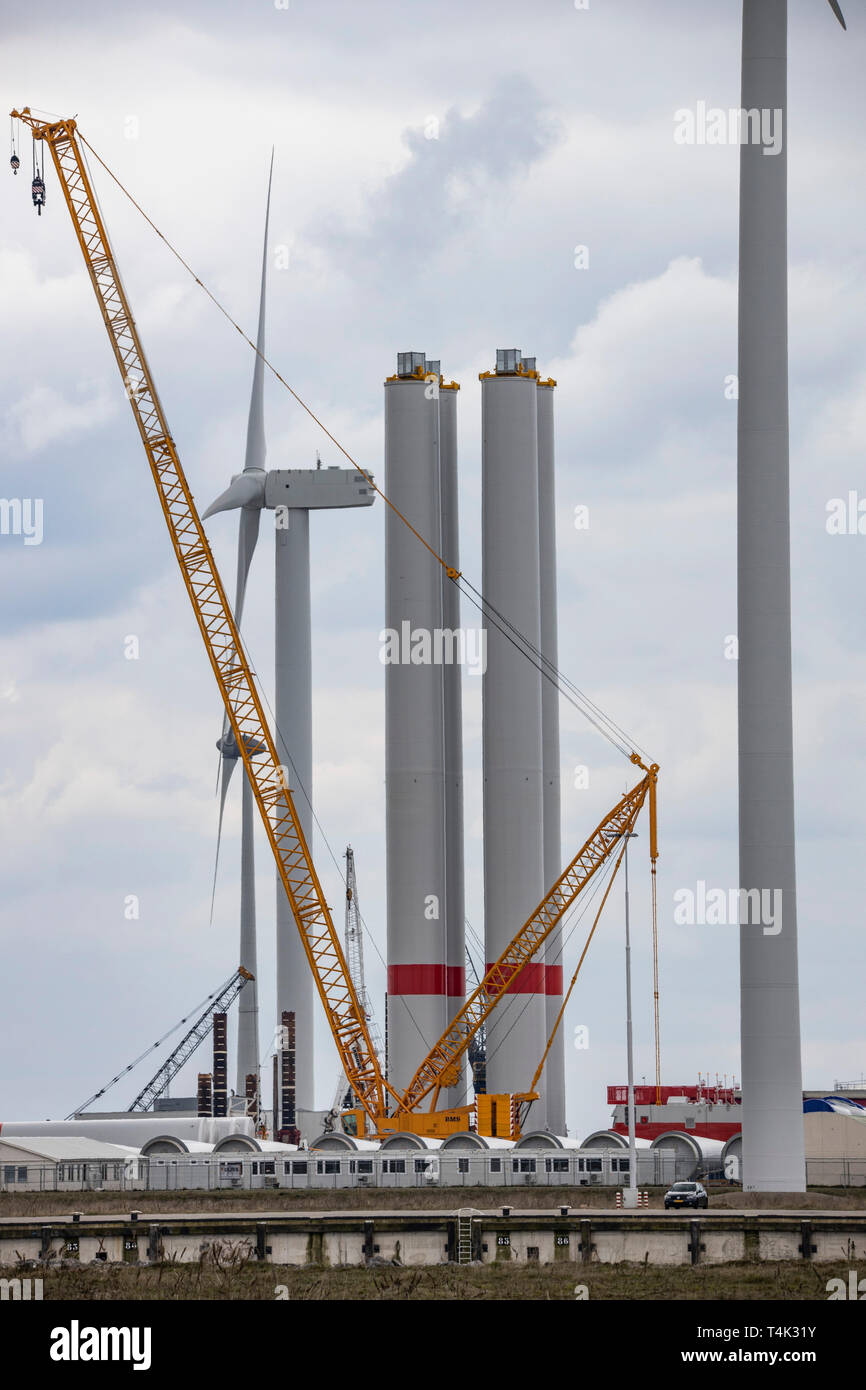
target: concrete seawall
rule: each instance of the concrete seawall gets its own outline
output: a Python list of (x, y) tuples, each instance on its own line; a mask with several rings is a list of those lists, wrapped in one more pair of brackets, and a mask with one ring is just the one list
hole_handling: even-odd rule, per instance
[(655, 1265), (716, 1264), (737, 1261), (832, 1260), (866, 1258), (866, 1212), (811, 1213), (776, 1211), (679, 1213), (560, 1210), (522, 1211), (507, 1208), (489, 1212), (468, 1208), (455, 1212), (202, 1213), (161, 1215), (66, 1216), (0, 1219), (0, 1266), (53, 1265), (65, 1261), (143, 1264), (198, 1261), (213, 1247), (268, 1263), (304, 1266), (362, 1265), (373, 1259), (422, 1267), (456, 1260), (588, 1263), (647, 1262)]

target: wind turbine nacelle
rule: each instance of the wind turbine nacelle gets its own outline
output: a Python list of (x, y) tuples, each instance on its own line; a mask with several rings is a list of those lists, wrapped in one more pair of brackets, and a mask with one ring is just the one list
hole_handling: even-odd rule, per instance
[(269, 509), (285, 508), (311, 510), (371, 506), (375, 497), (375, 490), (366, 477), (355, 469), (345, 469), (334, 466), (320, 469), (280, 469), (267, 471), (263, 505)]

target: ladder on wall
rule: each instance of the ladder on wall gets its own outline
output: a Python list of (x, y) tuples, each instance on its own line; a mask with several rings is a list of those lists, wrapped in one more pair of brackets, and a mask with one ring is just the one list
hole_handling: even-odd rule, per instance
[(457, 1264), (469, 1264), (472, 1260), (472, 1214), (463, 1212), (457, 1212)]

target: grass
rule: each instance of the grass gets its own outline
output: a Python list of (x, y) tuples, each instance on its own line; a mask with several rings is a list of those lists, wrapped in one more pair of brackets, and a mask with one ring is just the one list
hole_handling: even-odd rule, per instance
[(513, 1300), (574, 1301), (577, 1286), (584, 1285), (593, 1301), (709, 1301), (746, 1300), (827, 1301), (827, 1280), (836, 1276), (848, 1281), (848, 1263), (813, 1265), (799, 1261), (766, 1265), (744, 1263), (702, 1267), (663, 1267), (639, 1264), (588, 1265), (563, 1261), (548, 1265), (521, 1265), (337, 1268), (262, 1265), (252, 1259), (243, 1245), (214, 1246), (198, 1263), (134, 1267), (119, 1265), (73, 1267), (45, 1271), (44, 1298), (79, 1301), (122, 1300), (274, 1300), (281, 1285), (288, 1300), (508, 1301)]
[[(517, 1210), (552, 1210), (567, 1204), (574, 1210), (610, 1210), (616, 1205), (613, 1187), (465, 1187), (441, 1188), (383, 1188), (294, 1191), (284, 1189), (159, 1192), (129, 1192), (0, 1193), (0, 1217), (54, 1216), (78, 1210), (88, 1215), (125, 1213), (134, 1208), (145, 1213), (239, 1212), (366, 1211), (438, 1210), (451, 1212), (467, 1205), (489, 1210), (508, 1205)], [(866, 1210), (866, 1187), (847, 1189), (811, 1189), (805, 1194), (742, 1193), (739, 1188), (709, 1186), (710, 1210), (775, 1209), (813, 1211)], [(662, 1208), (664, 1188), (649, 1188), (649, 1207)]]

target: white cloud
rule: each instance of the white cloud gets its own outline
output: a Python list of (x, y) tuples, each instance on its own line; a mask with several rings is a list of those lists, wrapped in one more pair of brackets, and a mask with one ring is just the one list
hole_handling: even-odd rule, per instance
[(50, 387), (38, 386), (9, 408), (6, 415), (6, 429), (3, 447), (11, 450), (20, 449), (26, 454), (36, 453), (60, 438), (68, 440), (70, 436), (96, 431), (119, 410), (116, 394), (109, 393), (104, 383), (82, 382), (78, 389), (82, 399), (75, 401), (65, 398)]

